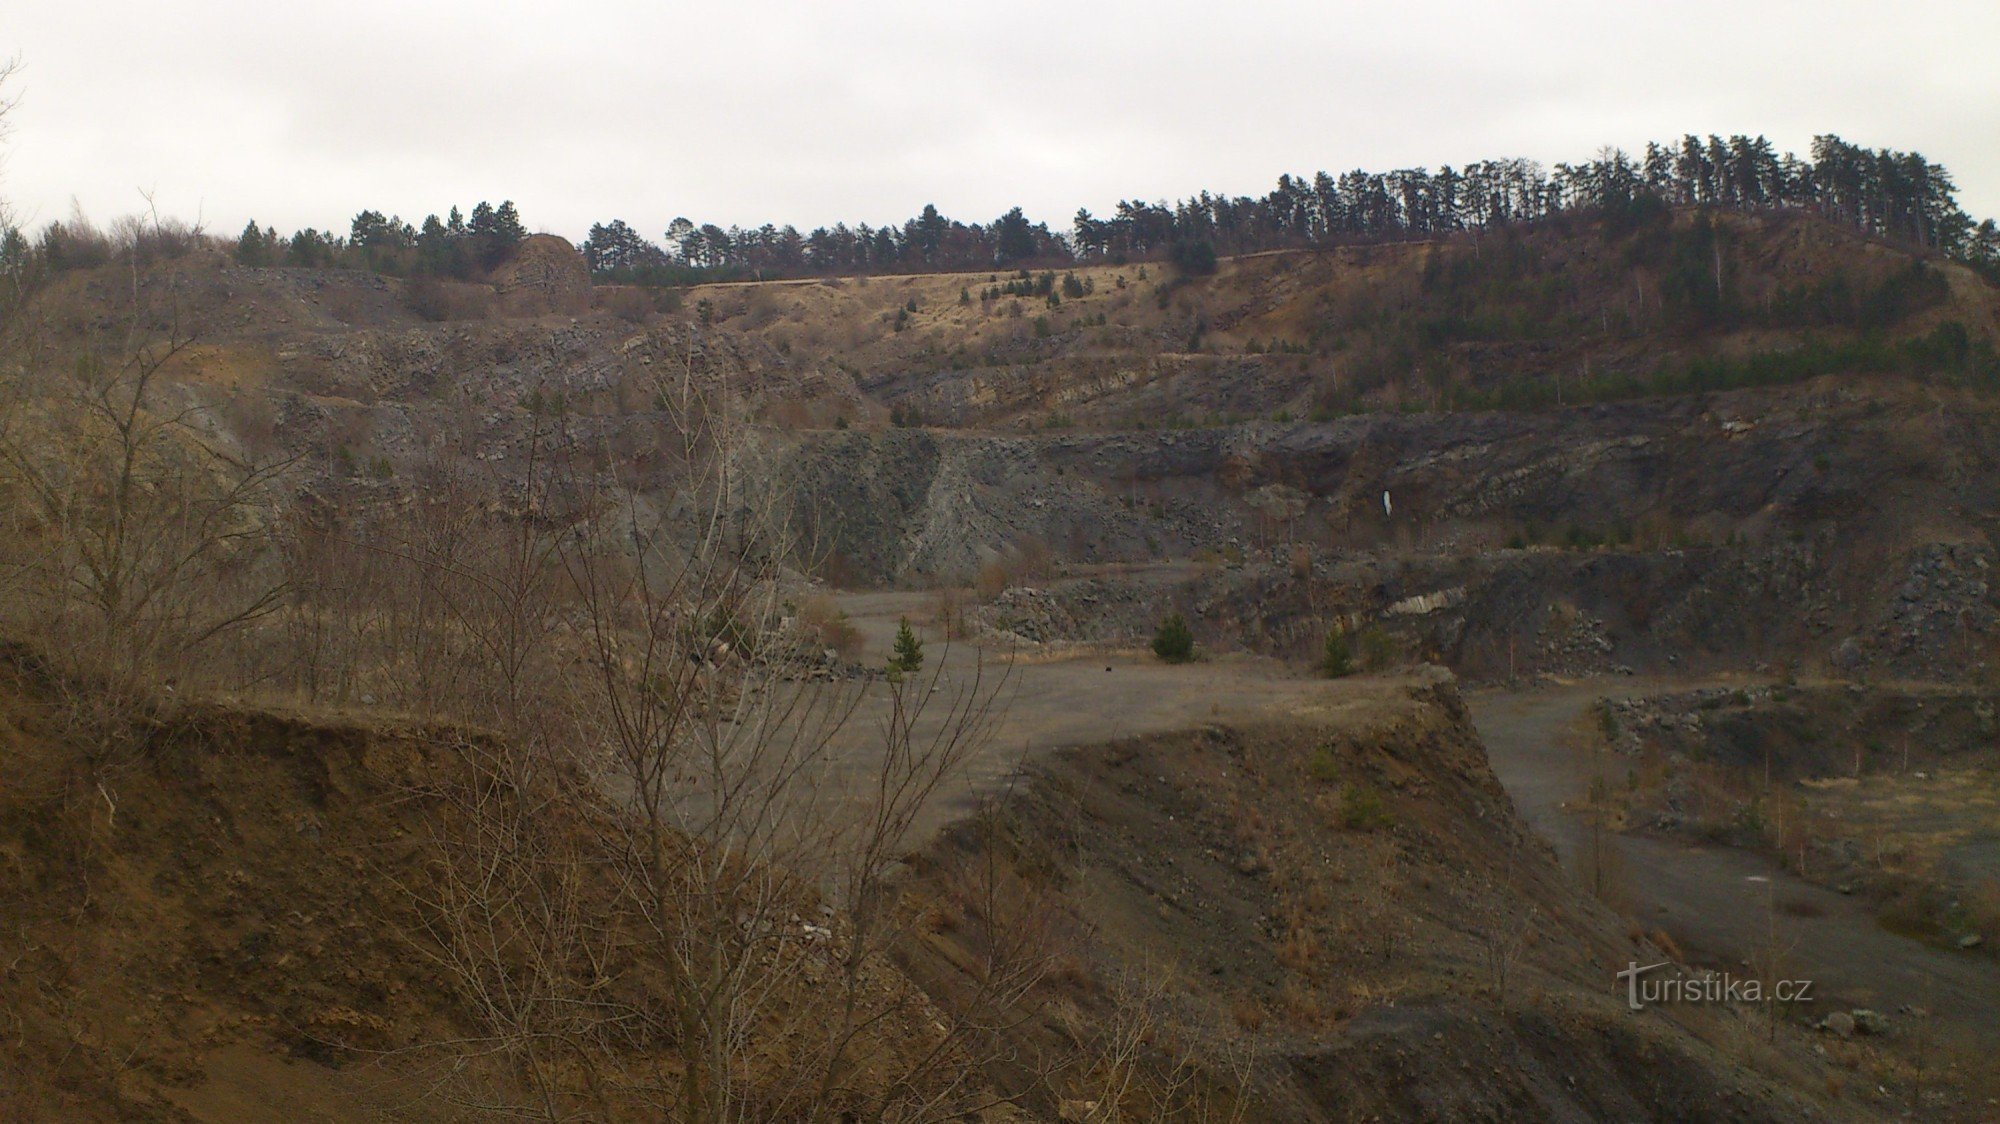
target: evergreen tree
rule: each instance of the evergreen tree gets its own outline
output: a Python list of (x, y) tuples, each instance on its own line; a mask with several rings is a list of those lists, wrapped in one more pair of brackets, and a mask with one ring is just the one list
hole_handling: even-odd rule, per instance
[(893, 653), (888, 664), (893, 672), (904, 674), (914, 674), (921, 669), (924, 659), (921, 640), (916, 636), (907, 619), (901, 618), (895, 639)]
[(1031, 260), (1035, 255), (1036, 247), (1032, 229), (1021, 208), (1015, 206), (995, 222), (995, 260), (999, 265)]
[(275, 254), (275, 238), (267, 242), (265, 234), (253, 220), (247, 223), (236, 245), (235, 256), (240, 263), (249, 266), (258, 267), (270, 265)]
[(510, 200), (504, 200), (494, 214), (494, 235), (504, 244), (510, 246), (518, 244), (526, 239), (527, 233), (514, 203)]
[(27, 239), (17, 227), (8, 224), (0, 234), (0, 273), (14, 277), (25, 271), (29, 264), (31, 249)]
[(350, 226), (350, 244), (359, 248), (367, 249), (389, 246), (393, 240), (393, 227), (388, 217), (378, 211), (364, 210), (353, 217)]
[(1152, 648), (1157, 657), (1168, 663), (1185, 663), (1193, 658), (1194, 638), (1191, 629), (1182, 615), (1176, 612), (1165, 618), (1159, 626), (1152, 642)]
[(1336, 629), (1329, 632), (1325, 641), (1320, 669), (1327, 678), (1343, 678), (1353, 673), (1351, 640), (1344, 630)]
[(1212, 244), (1205, 240), (1184, 240), (1173, 243), (1170, 252), (1170, 260), (1185, 273), (1192, 275), (1213, 274), (1217, 267), (1217, 257)]
[(909, 241), (926, 263), (934, 263), (941, 248), (949, 225), (934, 205), (926, 204), (920, 216), (914, 220), (909, 228)]
[(473, 210), (468, 230), (481, 265), (490, 270), (508, 259), (517, 245), (525, 240), (526, 234), (512, 201), (505, 201), (497, 208), (482, 200)]
[(579, 248), (591, 269), (598, 273), (618, 275), (666, 263), (666, 256), (661, 249), (641, 236), (638, 231), (622, 220), (614, 220), (608, 224), (593, 224), (587, 239)]

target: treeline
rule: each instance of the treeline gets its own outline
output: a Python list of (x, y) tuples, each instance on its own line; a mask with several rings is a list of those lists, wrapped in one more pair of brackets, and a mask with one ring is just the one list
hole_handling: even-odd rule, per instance
[(444, 220), (430, 214), (419, 227), (370, 209), (353, 217), (348, 234), (307, 228), (283, 236), (274, 228), (250, 221), (232, 244), (173, 218), (123, 217), (104, 229), (79, 212), (49, 223), (33, 236), (11, 225), (0, 229), (0, 303), (19, 299), (53, 274), (121, 262), (147, 263), (180, 256), (200, 246), (229, 251), (245, 265), (359, 269), (402, 276), (469, 279), (505, 263), (528, 236), (514, 203), (507, 200), (496, 206), (482, 201), (472, 209), (469, 221), (455, 205)]
[[(1079, 209), (1066, 232), (1029, 220), (1018, 206), (988, 223), (953, 221), (931, 206), (901, 224), (837, 224), (802, 233), (795, 226), (724, 227), (676, 217), (657, 242), (623, 219), (594, 224), (580, 247), (594, 273), (605, 280), (654, 285), (683, 285), (726, 279), (1060, 267), (1081, 262), (1167, 259), (1199, 272), (1217, 255), (1353, 243), (1433, 238), (1574, 214), (1602, 214), (1626, 223), (1675, 205), (1813, 211), (1875, 235), (1967, 260), (2000, 283), (2000, 225), (1966, 215), (1949, 172), (1916, 152), (1862, 148), (1828, 134), (1814, 139), (1809, 159), (1777, 153), (1766, 137), (1686, 137), (1669, 144), (1649, 144), (1638, 157), (1607, 147), (1593, 160), (1547, 168), (1518, 157), (1442, 167), (1282, 177), (1263, 197), (1200, 193), (1175, 203), (1122, 200), (1106, 218)], [(247, 264), (358, 268), (403, 275), (469, 278), (504, 261), (527, 234), (513, 203), (479, 203), (466, 221), (457, 208), (414, 225), (371, 209), (355, 215), (346, 234), (309, 228), (286, 235), (251, 222), (235, 243), (235, 255)], [(123, 240), (98, 233), (80, 218), (50, 224), (35, 239), (13, 228), (0, 230), (0, 278), (20, 282), (47, 271), (99, 264), (122, 254), (160, 251), (131, 230)]]
[(1430, 237), (1583, 211), (1621, 212), (1650, 205), (1695, 205), (1750, 209), (1810, 209), (1873, 233), (1967, 258), (1991, 260), (2000, 255), (2000, 232), (1991, 220), (1976, 226), (1956, 202), (1956, 186), (1946, 170), (1917, 154), (1859, 148), (1830, 135), (1815, 138), (1811, 161), (1775, 152), (1767, 138), (1685, 136), (1678, 144), (1650, 144), (1638, 159), (1618, 149), (1603, 149), (1595, 160), (1545, 171), (1533, 161), (1508, 158), (1430, 172), (1426, 168), (1280, 178), (1276, 189), (1262, 198), (1200, 195), (1173, 205), (1123, 201), (1109, 219), (1078, 212), (1073, 239), (1079, 255), (1149, 255), (1189, 239), (1208, 240), (1227, 254), (1346, 241)]
[(1617, 218), (1672, 205), (1815, 211), (1868, 232), (1969, 260), (2000, 276), (2000, 230), (1991, 219), (1976, 225), (1956, 202), (1956, 187), (1947, 170), (1916, 153), (1865, 149), (1828, 134), (1814, 139), (1810, 160), (1777, 152), (1765, 137), (1689, 137), (1672, 144), (1649, 144), (1639, 157), (1607, 147), (1592, 161), (1553, 167), (1518, 158), (1476, 162), (1465, 166), (1281, 177), (1273, 191), (1261, 197), (1201, 193), (1175, 203), (1122, 200), (1107, 218), (1079, 209), (1069, 231), (1059, 236), (1025, 218), (1018, 207), (987, 225), (951, 221), (931, 206), (902, 224), (821, 227), (803, 235), (794, 226), (728, 227), (676, 219), (655, 243), (622, 219), (594, 225), (582, 248), (595, 272), (619, 280), (670, 279), (683, 282), (730, 276), (802, 276), (874, 272), (975, 271), (994, 267), (1168, 258), (1199, 261), (1230, 254), (1334, 244), (1435, 237), (1576, 213), (1609, 213)]
[(13, 225), (0, 225), (0, 312), (6, 312), (49, 276), (67, 270), (93, 267), (121, 260), (142, 264), (183, 255), (197, 246), (213, 243), (199, 229), (175, 219), (127, 216), (102, 229), (77, 211), (67, 220), (52, 221), (33, 237)]
[(593, 225), (581, 249), (594, 272), (620, 281), (685, 283), (736, 276), (840, 275), (875, 272), (947, 272), (1003, 266), (1012, 268), (1069, 263), (1076, 258), (1071, 244), (1043, 223), (1031, 223), (1017, 206), (987, 225), (949, 220), (928, 204), (920, 215), (900, 225), (837, 224), (802, 234), (793, 226), (721, 227), (678, 217), (668, 226), (662, 243), (654, 243), (622, 219)]
[(496, 206), (483, 201), (473, 207), (469, 222), (456, 205), (443, 220), (431, 213), (419, 227), (372, 209), (355, 215), (346, 236), (306, 228), (283, 238), (271, 227), (260, 228), (254, 220), (248, 223), (235, 244), (235, 256), (244, 264), (256, 266), (281, 265), (328, 268), (349, 267), (393, 274), (466, 279), (505, 263), (528, 234), (511, 199)]

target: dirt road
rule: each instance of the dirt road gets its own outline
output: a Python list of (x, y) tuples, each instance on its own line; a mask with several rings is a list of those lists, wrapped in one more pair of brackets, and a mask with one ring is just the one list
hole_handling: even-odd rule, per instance
[[(961, 642), (948, 644), (931, 621), (935, 595), (905, 592), (842, 594), (837, 600), (864, 637), (864, 661), (878, 665), (887, 659), (899, 621), (906, 617), (925, 642), (926, 676), (941, 668), (920, 735), (939, 729), (954, 696), (976, 688), (993, 696), (992, 734), (973, 753), (945, 799), (934, 802), (916, 831), (921, 834), (962, 815), (982, 796), (996, 791), (1028, 756), (1049, 750), (1296, 709), (1380, 688), (1311, 678), (1275, 660), (1236, 655), (1179, 666), (1166, 665), (1144, 651), (1083, 652), (1053, 657)], [(888, 712), (888, 692), (871, 689), (840, 738), (857, 776), (864, 775), (881, 743), (880, 728)]]
[[(1622, 859), (1617, 881), (1633, 913), (1646, 927), (1664, 929), (1699, 963), (1738, 970), (1772, 944), (1773, 925), (1787, 976), (1815, 980), (1821, 1011), (1864, 1006), (1895, 1017), (1910, 1005), (1931, 1009), (1955, 1030), (1989, 1045), (2000, 1045), (2000, 973), (1990, 960), (1928, 945), (1881, 929), (1865, 902), (1801, 880), (1759, 855), (1733, 848), (1697, 847), (1657, 838), (1618, 836), (1613, 841)], [(1522, 693), (1474, 692), (1467, 699), (1495, 771), (1525, 818), (1554, 844), (1572, 871), (1583, 835), (1581, 824), (1562, 807), (1583, 789), (1573, 756), (1559, 746), (1562, 733), (1600, 697), (1669, 688), (1623, 680)]]

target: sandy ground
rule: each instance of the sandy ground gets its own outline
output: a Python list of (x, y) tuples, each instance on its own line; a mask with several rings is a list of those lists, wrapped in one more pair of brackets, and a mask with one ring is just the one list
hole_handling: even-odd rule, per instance
[[(1878, 925), (1867, 903), (1797, 878), (1762, 856), (1732, 848), (1690, 846), (1661, 839), (1619, 836), (1614, 841), (1622, 860), (1618, 887), (1636, 918), (1671, 935), (1698, 962), (1737, 968), (1770, 946), (1773, 922), (1789, 976), (1815, 980), (1823, 1010), (1865, 1006), (1895, 1017), (1901, 1008), (1912, 1005), (1933, 1010), (1957, 1032), (1990, 1046), (2000, 1046), (2000, 974), (1989, 960), (1960, 954), (1888, 932)], [(1652, 684), (1615, 680), (1533, 692), (1473, 692), (1467, 698), (1494, 769), (1528, 822), (1552, 841), (1572, 871), (1583, 835), (1582, 824), (1563, 807), (1583, 789), (1572, 754), (1558, 746), (1561, 733), (1599, 697), (1685, 689), (1696, 684)]]

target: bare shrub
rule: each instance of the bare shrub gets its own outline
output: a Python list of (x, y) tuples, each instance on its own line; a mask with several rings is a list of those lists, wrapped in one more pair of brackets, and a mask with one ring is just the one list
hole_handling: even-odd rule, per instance
[(1012, 574), (1001, 560), (995, 559), (982, 564), (974, 580), (974, 589), (982, 599), (991, 601), (1013, 585)]
[[(24, 348), (22, 369), (0, 423), (0, 501), (13, 531), (0, 548), (0, 574), (16, 594), (6, 602), (6, 625), (36, 643), (67, 677), (89, 687), (73, 701), (99, 709), (105, 723), (144, 700), (166, 678), (199, 679), (201, 657), (222, 639), (277, 610), (285, 593), (269, 537), (276, 483), (289, 461), (245, 462), (213, 448), (200, 426), (198, 410), (176, 403), (164, 388), (163, 372), (189, 349), (193, 336), (178, 314), (178, 278), (147, 279), (133, 265), (123, 334), (76, 354)], [(156, 334), (145, 327), (156, 321), (167, 326)]]
[(1010, 567), (1018, 577), (1033, 580), (1045, 579), (1053, 573), (1054, 555), (1048, 543), (1037, 535), (1025, 535), (1015, 540), (1009, 552)]
[(1617, 908), (1623, 908), (1629, 897), (1623, 848), (1618, 834), (1625, 816), (1613, 775), (1616, 765), (1603, 728), (1594, 726), (1587, 729), (1570, 729), (1563, 737), (1576, 760), (1577, 772), (1584, 788), (1576, 805), (1582, 814), (1575, 826), (1578, 844), (1577, 862), (1580, 880), (1593, 895)]
[(1478, 922), (1475, 935), (1496, 1003), (1503, 1008), (1507, 1006), (1518, 962), (1535, 941), (1536, 931), (1543, 920), (1537, 907), (1518, 908), (1517, 902), (1521, 896), (1519, 881), (1521, 837), (1515, 836), (1509, 842), (1506, 859), (1499, 870), (1480, 879), (1473, 912)]
[(982, 564), (975, 577), (974, 588), (982, 599), (991, 600), (1006, 589), (1024, 582), (1045, 579), (1053, 573), (1054, 554), (1047, 542), (1038, 536), (1028, 535), (1015, 540), (1004, 552)]
[(24, 316), (6, 323), (0, 349), (0, 630), (8, 642), (7, 659), (46, 687), (45, 731), (58, 752), (4, 762), (4, 787), (41, 805), (42, 838), (89, 902), (98, 850), (111, 844), (132, 772), (157, 742), (163, 716), (191, 691), (242, 684), (255, 671), (226, 658), (236, 641), (278, 610), (286, 592), (270, 534), (286, 461), (253, 461), (224, 452), (209, 441), (201, 413), (168, 389), (164, 373), (188, 353), (192, 336), (179, 307), (181, 276), (171, 268), (143, 271), (133, 262), (127, 284), (112, 285), (111, 326), (79, 336), (46, 326), (85, 316), (70, 301), (92, 299), (72, 288), (44, 288)]
[(656, 312), (656, 302), (652, 295), (642, 289), (626, 286), (602, 286), (593, 290), (594, 303), (596, 307), (631, 323), (642, 324), (648, 321)]
[(498, 307), (498, 298), (492, 286), (462, 282), (425, 275), (408, 278), (402, 285), (402, 298), (404, 306), (423, 319), (435, 322), (490, 319)]
[(824, 596), (813, 596), (800, 605), (800, 618), (816, 641), (823, 646), (836, 652), (842, 659), (853, 661), (860, 656), (863, 643), (861, 633), (848, 617), (831, 599)]
[[(1083, 1071), (1074, 1096), (1061, 1105), (1063, 1119), (1101, 1123), (1144, 1120), (1183, 1120), (1193, 1122), (1236, 1122), (1249, 1118), (1252, 1106), (1245, 1094), (1250, 1079), (1251, 1054), (1231, 1028), (1203, 1021), (1176, 999), (1185, 990), (1166, 969), (1157, 968), (1110, 982), (1110, 1011), (1095, 1013), (1087, 1020), (1073, 1013), (1068, 1030), (1085, 1045)], [(1238, 1003), (1232, 1016), (1243, 1030), (1263, 1023), (1262, 1006), (1246, 1000)]]
[[(148, 332), (137, 308), (125, 343), (64, 366), (24, 361), (0, 416), (0, 568), (7, 622), (41, 641), (86, 695), (122, 706), (223, 681), (204, 668), (225, 641), (262, 680), (313, 700), (395, 707), (480, 729), (435, 735), (452, 768), (407, 793), (428, 864), (392, 872), (423, 918), (408, 941), (459, 994), (471, 1033), (426, 1047), (444, 1060), (441, 1094), (468, 1106), (539, 1119), (956, 1119), (990, 1102), (990, 1069), (1015, 1008), (1047, 966), (1049, 911), (997, 866), (969, 866), (945, 913), (911, 897), (899, 879), (927, 809), (990, 732), (994, 683), (945, 659), (891, 683), (823, 682), (813, 653), (779, 640), (791, 574), (781, 560), (807, 555), (782, 517), (793, 505), (739, 476), (744, 406), (691, 364), (654, 388), (666, 429), (646, 495), (618, 469), (629, 462), (572, 431), (560, 410), (533, 416), (499, 464), (473, 455), (473, 422), (409, 464), (410, 501), (369, 516), (275, 501), (283, 464), (244, 464), (215, 450), (160, 376), (187, 349), (184, 331)], [(913, 985), (892, 959), (949, 916), (954, 938), (976, 934), (975, 978), (940, 1003)], [(94, 768), (71, 791), (117, 808), (115, 788)]]
[(947, 642), (958, 640), (964, 636), (965, 624), (961, 590), (957, 587), (948, 585), (939, 588), (935, 595), (933, 618)]
[(178, 219), (151, 214), (143, 216), (125, 216), (113, 222), (109, 236), (114, 255), (142, 268), (164, 260), (181, 257), (205, 243), (200, 230)]

